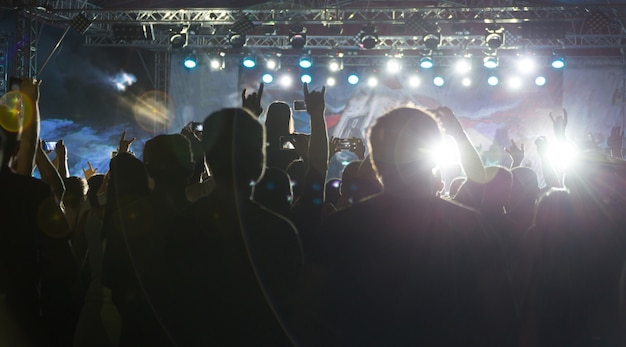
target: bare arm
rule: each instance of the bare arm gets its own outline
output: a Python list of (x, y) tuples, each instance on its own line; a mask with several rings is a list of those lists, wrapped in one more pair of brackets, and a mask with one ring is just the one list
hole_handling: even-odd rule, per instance
[[(27, 98), (23, 99), (24, 107), (24, 123), (21, 137), (21, 141), (16, 164), (15, 171), (19, 174), (27, 176), (31, 176), (35, 166), (35, 158), (40, 134), (40, 130), (39, 95), (39, 87), (41, 82), (33, 79), (24, 79), (20, 85), (20, 89)], [(28, 113), (32, 115), (32, 117)]]
[(325, 118), (325, 87), (322, 87), (321, 91), (308, 91), (308, 84), (304, 83), (304, 94), (308, 112), (311, 118), (311, 136), (310, 136), (307, 166), (307, 189), (311, 189), (311, 197), (314, 202), (319, 200), (320, 207), (324, 197), (324, 186), (328, 165), (329, 148), (328, 137)]
[(61, 202), (65, 191), (65, 187), (61, 176), (43, 149), (43, 146), (40, 144), (37, 149), (35, 160), (41, 176), (42, 181), (48, 184), (52, 189), (58, 201)]
[(59, 140), (56, 145), (55, 148), (57, 164), (57, 170), (60, 176), (65, 178), (69, 177), (68, 162), (67, 149), (64, 144), (63, 140)]

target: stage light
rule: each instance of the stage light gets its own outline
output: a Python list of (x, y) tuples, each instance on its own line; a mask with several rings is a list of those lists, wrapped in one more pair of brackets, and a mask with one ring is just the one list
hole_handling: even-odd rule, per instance
[(490, 86), (494, 86), (498, 85), (499, 81), (498, 77), (496, 76), (489, 76), (487, 80), (487, 82)]
[(467, 58), (462, 58), (457, 61), (455, 65), (455, 69), (457, 73), (464, 74), (468, 73), (471, 69), (471, 63), (469, 59)]
[(293, 82), (292, 78), (289, 74), (285, 74), (281, 76), (280, 80), (280, 84), (284, 87), (289, 87), (291, 86)]
[(277, 56), (268, 56), (266, 60), (265, 65), (268, 70), (275, 71), (279, 69), (281, 65), (280, 60)]
[(302, 68), (306, 69), (311, 68), (313, 64), (311, 56), (307, 54), (300, 57), (299, 62), (299, 66)]
[(400, 61), (396, 58), (391, 58), (387, 60), (386, 67), (388, 73), (394, 74), (398, 73), (401, 69), (401, 65)]
[(433, 59), (430, 57), (422, 57), (420, 60), (420, 67), (424, 69), (429, 69), (433, 67), (434, 66)]
[(369, 76), (367, 82), (368, 86), (372, 87), (376, 87), (378, 84), (378, 78), (375, 76)]
[(414, 75), (412, 76), (410, 76), (408, 82), (410, 87), (416, 88), (417, 86), (418, 88), (421, 83), (421, 81), (419, 77)]
[(233, 32), (231, 32), (229, 38), (229, 42), (232, 48), (239, 49), (237, 48), (242, 48), (246, 43), (246, 35), (241, 34)]
[(483, 66), (486, 68), (491, 69), (496, 68), (499, 64), (498, 58), (493, 56), (488, 56), (483, 59)]
[(444, 85), (445, 83), (445, 81), (443, 77), (439, 76), (435, 76), (433, 79), (433, 84), (436, 86), (440, 87)]
[(342, 59), (336, 58), (334, 58), (329, 61), (329, 65), (328, 66), (330, 71), (335, 72), (339, 71), (343, 69), (343, 63)]
[(551, 66), (556, 69), (561, 69), (565, 67), (565, 60), (564, 58), (559, 56), (556, 56), (552, 58), (551, 62)]
[(517, 76), (511, 76), (508, 80), (508, 84), (509, 88), (514, 89), (519, 89), (522, 85), (522, 80)]
[(374, 48), (378, 43), (379, 41), (375, 26), (371, 24), (367, 24), (362, 27), (361, 33), (360, 31), (359, 36), (359, 45), (361, 48), (370, 49)]
[(556, 141), (549, 144), (547, 151), (548, 160), (552, 163), (553, 166), (557, 168), (564, 169), (572, 165), (576, 158), (578, 153), (578, 149), (574, 143), (567, 141)]
[(535, 78), (535, 84), (538, 86), (543, 86), (545, 85), (547, 81), (545, 77), (543, 76), (539, 76)]
[(334, 77), (328, 77), (326, 81), (326, 85), (330, 87), (334, 86), (335, 84), (336, 86), (336, 81)]
[(263, 83), (269, 84), (273, 82), (274, 78), (272, 74), (268, 73), (266, 73), (262, 75), (262, 79)]
[(504, 42), (504, 28), (500, 27), (493, 26), (486, 29), (485, 42), (490, 49), (496, 49), (502, 46)]
[(518, 58), (517, 66), (518, 70), (518, 71), (526, 74), (530, 74), (534, 72), (536, 69), (536, 64), (534, 58), (530, 56), (522, 56)]
[(468, 87), (471, 86), (472, 82), (470, 78), (468, 77), (464, 77), (462, 80), (462, 84), (464, 87)]
[(185, 68), (189, 69), (193, 69), (197, 67), (197, 60), (195, 54), (191, 53), (193, 54), (190, 54), (183, 59), (183, 64)]
[(349, 84), (354, 85), (358, 84), (360, 79), (359, 78), (357, 74), (351, 73), (350, 75), (349, 73), (347, 80)]
[(224, 53), (220, 52), (216, 53), (212, 53), (208, 55), (209, 61), (209, 66), (212, 71), (216, 71), (224, 69), (225, 67)]
[(180, 32), (171, 32), (170, 37), (170, 45), (172, 49), (176, 50), (181, 49), (187, 46), (188, 42), (188, 39), (186, 31), (182, 31)]
[(289, 42), (292, 48), (297, 49), (303, 49), (306, 44), (306, 38), (307, 40), (306, 32), (306, 28), (300, 25), (296, 25), (292, 27), (291, 26), (289, 37)]
[(438, 32), (432, 32), (434, 33), (429, 33), (423, 36), (423, 45), (427, 48), (431, 50), (434, 50), (438, 48), (441, 43), (441, 34)]
[(311, 83), (312, 80), (312, 76), (309, 74), (302, 74), (300, 79), (302, 83)]
[(242, 60), (242, 65), (246, 68), (250, 69), (256, 67), (256, 57), (252, 54), (247, 54)]

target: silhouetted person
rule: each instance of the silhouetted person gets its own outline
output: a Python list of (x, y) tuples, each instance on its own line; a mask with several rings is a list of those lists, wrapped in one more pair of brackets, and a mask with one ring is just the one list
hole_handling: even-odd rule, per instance
[(515, 340), (513, 304), (493, 238), (483, 230), (477, 214), (459, 205), (436, 197), (434, 188), (440, 185), (439, 177), (432, 172), (436, 165), (432, 151), (442, 136), (437, 122), (429, 115), (417, 109), (399, 108), (380, 117), (370, 131), (369, 138), (372, 163), (384, 187), (382, 194), (371, 197), (352, 207), (335, 213), (324, 224), (317, 242), (315, 262), (311, 265), (316, 280), (322, 282), (310, 294), (312, 338), (318, 340), (310, 345), (409, 346), (512, 346)]

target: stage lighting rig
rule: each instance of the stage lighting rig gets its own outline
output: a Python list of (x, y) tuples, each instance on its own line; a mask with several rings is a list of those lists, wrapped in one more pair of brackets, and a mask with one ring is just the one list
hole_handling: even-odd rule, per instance
[(306, 31), (307, 31), (305, 27), (301, 25), (295, 25), (291, 27), (289, 35), (289, 43), (293, 49), (303, 49), (306, 44)]
[(485, 42), (490, 49), (494, 50), (500, 48), (504, 43), (505, 38), (504, 33), (504, 28), (502, 27), (492, 26), (487, 28), (486, 29)]
[(359, 36), (359, 45), (361, 48), (370, 49), (374, 48), (378, 44), (379, 40), (378, 35), (376, 28), (373, 24), (367, 24), (362, 27), (361, 33), (360, 31)]

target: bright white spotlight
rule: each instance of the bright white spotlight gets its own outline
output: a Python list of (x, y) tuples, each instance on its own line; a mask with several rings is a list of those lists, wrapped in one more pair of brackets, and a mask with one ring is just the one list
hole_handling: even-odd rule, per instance
[(309, 74), (302, 74), (301, 77), (301, 82), (304, 83), (311, 83), (312, 79), (312, 76)]
[(342, 62), (338, 59), (331, 59), (329, 62), (329, 70), (333, 72), (336, 72), (341, 70), (342, 68)]
[(508, 82), (508, 86), (512, 89), (517, 89), (521, 87), (522, 85), (522, 79), (517, 76), (513, 76), (509, 78)]
[(374, 76), (370, 76), (367, 81), (368, 86), (373, 87), (374, 87), (378, 85), (378, 78)]
[(307, 69), (312, 67), (312, 60), (310, 56), (308, 55), (303, 55), (299, 60), (299, 66), (302, 68)]
[(196, 58), (194, 54), (190, 54), (190, 55), (184, 58), (183, 63), (184, 67), (188, 69), (194, 69), (196, 66), (197, 68), (197, 62)]
[(576, 158), (578, 150), (575, 144), (571, 142), (567, 141), (557, 141), (549, 145), (547, 154), (550, 161), (555, 168), (559, 168), (563, 169), (568, 167), (572, 165)]
[(471, 62), (466, 58), (462, 58), (457, 61), (455, 65), (455, 69), (457, 73), (463, 74), (468, 73), (471, 69)]
[(433, 67), (434, 65), (433, 61), (431, 57), (422, 57), (420, 60), (420, 67), (424, 69), (429, 69)]
[(464, 87), (468, 87), (471, 86), (472, 82), (470, 78), (468, 77), (464, 77), (462, 80), (462, 84)]
[(456, 143), (452, 137), (448, 136), (444, 136), (441, 142), (433, 145), (431, 149), (432, 160), (433, 160), (441, 166), (449, 166), (460, 162), (460, 155)]
[(531, 57), (527, 56), (521, 56), (523, 57), (519, 57), (517, 64), (518, 71), (522, 73), (529, 74), (533, 73), (536, 69), (536, 64), (535, 60)]
[(275, 70), (279, 68), (279, 63), (277, 59), (278, 58), (272, 57), (270, 58), (268, 58), (266, 62), (266, 68), (270, 70)]
[(436, 86), (440, 87), (444, 85), (445, 83), (445, 81), (443, 77), (439, 76), (435, 76), (433, 79), (433, 84)]
[(408, 81), (409, 85), (410, 86), (414, 88), (419, 86), (421, 83), (421, 81), (419, 77), (414, 75), (412, 76), (410, 76)]
[(395, 58), (392, 58), (387, 61), (386, 66), (387, 72), (394, 74), (398, 73), (401, 69), (401, 65), (399, 60)]
[(498, 58), (493, 56), (488, 56), (483, 59), (483, 64), (485, 68), (491, 69), (495, 68), (499, 65)]
[(490, 76), (489, 78), (488, 76), (487, 82), (490, 86), (494, 86), (498, 85), (499, 81), (498, 77), (496, 76)]
[(354, 74), (350, 74), (347, 79), (348, 83), (352, 85), (354, 85), (358, 84), (360, 79), (359, 79), (358, 75)]
[(335, 85), (336, 85), (336, 81), (334, 77), (328, 77), (326, 81), (326, 85), (331, 87)]
[(543, 86), (545, 85), (547, 81), (545, 77), (543, 76), (537, 76), (535, 80), (535, 84), (538, 86)]
[(223, 68), (223, 60), (219, 58), (215, 57), (210, 59), (210, 66), (211, 70), (219, 70)]
[(291, 76), (287, 74), (286, 74), (282, 76), (280, 80), (280, 84), (284, 87), (289, 87), (291, 86), (293, 81)]
[(242, 64), (245, 68), (249, 68), (250, 69), (255, 67), (256, 65), (256, 58), (252, 55), (246, 55), (242, 60)]
[(561, 69), (565, 67), (565, 61), (563, 57), (554, 57), (551, 62), (551, 66), (556, 69)]
[(267, 84), (272, 83), (274, 79), (273, 75), (269, 73), (266, 73), (262, 75), (262, 81)]

